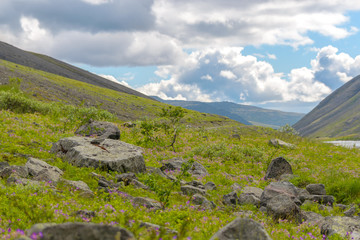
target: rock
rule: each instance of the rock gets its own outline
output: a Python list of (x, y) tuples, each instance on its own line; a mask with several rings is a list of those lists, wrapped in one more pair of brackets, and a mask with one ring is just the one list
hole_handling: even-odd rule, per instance
[(251, 219), (245, 218), (236, 218), (236, 219), (225, 226), (212, 236), (210, 240), (233, 240), (237, 239), (246, 240), (271, 240), (271, 238), (270, 237), (262, 226), (262, 225), (258, 223)]
[(307, 200), (321, 204), (327, 205), (329, 206), (333, 206), (333, 204), (335, 201), (334, 197), (330, 195), (311, 195), (307, 196), (300, 196), (302, 202), (304, 202), (304, 200)]
[(341, 210), (345, 210), (348, 206), (343, 204), (336, 204), (336, 207), (340, 208)]
[(301, 203), (299, 199), (298, 198), (298, 194), (297, 189), (292, 183), (288, 182), (273, 182), (266, 186), (262, 194), (260, 199), (261, 201), (261, 206), (267, 206), (267, 202), (272, 198), (279, 195), (285, 195), (290, 197), (296, 203), (301, 205)]
[(81, 239), (96, 240), (94, 239), (111, 240), (117, 239), (124, 240), (135, 240), (134, 235), (129, 231), (123, 228), (118, 227), (109, 225), (88, 223), (65, 223), (61, 224), (35, 224), (28, 232), (27, 236), (33, 236), (41, 233), (42, 237), (40, 238), (43, 240), (53, 240), (76, 239)]
[(195, 205), (200, 205), (202, 208), (207, 209), (214, 209), (216, 206), (213, 202), (208, 200), (208, 199), (203, 196), (199, 194), (194, 194), (192, 197), (191, 202)]
[(24, 166), (11, 165), (11, 166), (4, 167), (4, 168), (0, 170), (0, 178), (7, 178), (11, 176), (9, 175), (15, 175), (21, 178), (27, 178), (29, 174), (27, 168)]
[(278, 179), (284, 174), (293, 174), (291, 166), (283, 157), (280, 157), (273, 159), (269, 165), (265, 176), (265, 180), (272, 178), (274, 179)]
[(254, 195), (252, 194), (245, 193), (241, 193), (239, 197), (239, 204), (242, 205), (248, 204), (253, 205), (259, 207), (260, 205), (260, 199)]
[(202, 189), (206, 189), (205, 188), (204, 186), (200, 181), (194, 180), (190, 182), (188, 182), (184, 185), (187, 185), (195, 187)]
[(125, 173), (126, 172), (135, 172), (133, 173), (145, 172), (146, 168), (144, 159), (142, 153), (141, 148), (124, 142), (110, 139), (106, 139), (99, 145), (95, 145), (91, 144), (92, 139), (85, 137), (67, 137), (69, 138), (64, 138), (53, 144), (51, 152), (59, 154), (64, 160), (78, 167), (91, 167), (98, 168)]
[(82, 196), (86, 197), (90, 197), (94, 196), (94, 194), (86, 183), (82, 181), (77, 181), (65, 180), (65, 179), (61, 181), (64, 183), (64, 184), (76, 189), (78, 191), (80, 191)]
[(87, 137), (94, 136), (96, 136), (102, 139), (110, 139), (119, 140), (120, 138), (120, 131), (118, 127), (112, 123), (108, 122), (96, 121), (90, 121), (86, 124), (81, 126), (76, 130), (75, 134)]
[(39, 173), (45, 169), (49, 170), (50, 171), (55, 172), (59, 175), (63, 175), (63, 171), (62, 171), (57, 167), (50, 165), (47, 163), (41, 160), (34, 158), (30, 157), (26, 163), (25, 166), (28, 169), (29, 175), (33, 176), (37, 176)]
[(341, 237), (346, 238), (344, 237), (349, 237), (349, 239), (355, 239), (359, 240), (360, 226), (360, 219), (353, 218), (349, 217), (333, 216), (335, 217), (326, 217), (325, 219), (325, 223), (321, 225), (321, 234), (325, 234), (326, 236), (330, 236), (334, 234), (339, 234)]
[(259, 188), (255, 187), (251, 187), (247, 186), (243, 188), (242, 191), (243, 194), (251, 194), (255, 196), (260, 199), (263, 192), (263, 190)]
[(269, 139), (269, 144), (273, 146), (278, 147), (290, 148), (292, 149), (296, 147), (294, 144), (287, 143), (279, 139), (271, 139), (270, 141)]
[(5, 168), (10, 166), (8, 162), (0, 162), (0, 171)]
[(326, 195), (326, 192), (324, 184), (310, 184), (306, 186), (306, 190), (312, 195)]
[(155, 200), (145, 197), (135, 197), (133, 200), (133, 204), (136, 206), (143, 206), (149, 209), (158, 210), (162, 209), (162, 207), (161, 203)]
[(57, 172), (53, 171), (49, 169), (42, 169), (37, 175), (33, 177), (33, 180), (37, 181), (41, 181), (51, 183), (57, 183), (60, 179), (61, 175)]
[(83, 218), (92, 218), (96, 216), (96, 213), (94, 211), (84, 210), (79, 210), (75, 212), (72, 214)]
[(274, 197), (269, 200), (266, 205), (267, 209), (267, 213), (275, 219), (277, 220), (279, 219), (283, 219), (294, 220), (298, 222), (301, 222), (300, 209), (294, 202), (291, 198), (291, 197), (287, 195), (282, 194)]
[(188, 185), (183, 185), (185, 186), (181, 186), (181, 190), (184, 195), (190, 195), (190, 196), (195, 194), (206, 195), (206, 194), (205, 190), (200, 188)]
[[(174, 158), (165, 163), (160, 169), (163, 171), (169, 170), (172, 171), (180, 171), (183, 164), (187, 163), (188, 162), (180, 158)], [(208, 173), (204, 166), (197, 162), (194, 162), (188, 171), (191, 175), (204, 176), (208, 175)]]
[(164, 229), (166, 233), (171, 234), (176, 234), (177, 236), (178, 232), (177, 231), (170, 229), (169, 228), (154, 224), (146, 222), (141, 222), (139, 226), (140, 228), (143, 227), (156, 231), (161, 231), (159, 230)]
[(208, 182), (204, 185), (206, 191), (207, 190), (216, 190), (216, 186), (215, 183), (211, 182)]
[(239, 202), (239, 200), (236, 192), (234, 191), (230, 193), (223, 196), (223, 203), (226, 205), (230, 206), (234, 206), (238, 204)]
[(145, 190), (149, 190), (149, 187), (144, 184), (141, 182), (135, 179), (131, 179), (133, 180), (130, 180), (129, 185), (131, 185), (135, 187), (136, 188), (140, 188)]
[(123, 126), (127, 128), (132, 128), (136, 127), (136, 124), (131, 122), (127, 122), (122, 125)]
[(14, 174), (15, 175), (10, 175), (7, 180), (7, 184), (10, 185), (15, 184), (19, 184), (25, 186), (27, 185), (40, 186), (40, 182), (29, 179), (19, 177), (18, 175)]
[(242, 189), (242, 187), (237, 183), (235, 183), (231, 185), (231, 189), (236, 192), (240, 192)]
[(309, 223), (313, 225), (317, 225), (320, 226), (324, 223), (325, 219), (322, 215), (314, 212), (308, 211), (302, 211), (301, 214), (303, 219), (305, 223)]
[(355, 206), (351, 206), (348, 210), (344, 211), (344, 215), (348, 217), (351, 217), (355, 215), (353, 214), (355, 214), (357, 210)]
[(130, 172), (129, 173), (125, 173), (118, 175), (115, 176), (115, 177), (118, 183), (119, 182), (124, 182), (126, 186), (129, 182), (133, 179), (139, 180), (138, 179), (134, 173)]

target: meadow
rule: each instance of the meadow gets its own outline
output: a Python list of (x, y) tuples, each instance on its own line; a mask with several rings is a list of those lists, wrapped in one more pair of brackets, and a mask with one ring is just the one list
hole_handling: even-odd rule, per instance
[[(264, 181), (265, 173), (271, 160), (282, 155), (291, 165), (295, 175), (289, 180), (297, 186), (302, 188), (311, 183), (323, 183), (328, 194), (333, 195), (339, 204), (360, 204), (360, 153), (359, 149), (348, 149), (327, 144), (311, 139), (302, 138), (296, 135), (263, 127), (248, 126), (225, 120), (226, 124), (221, 125), (221, 118), (203, 115), (210, 118), (208, 122), (216, 122), (216, 125), (199, 125), (188, 111), (178, 124), (176, 143), (173, 148), (168, 147), (172, 136), (162, 128), (158, 128), (144, 136), (144, 122), (156, 123), (165, 120), (159, 116), (150, 119), (140, 118), (134, 122), (137, 126), (129, 129), (113, 114), (99, 108), (69, 105), (58, 102), (40, 102), (29, 97), (13, 85), (4, 88), (0, 92), (0, 161), (5, 161), (12, 165), (24, 165), (30, 156), (40, 159), (63, 170), (65, 179), (85, 181), (95, 194), (93, 198), (85, 198), (76, 190), (60, 184), (54, 186), (48, 182), (37, 185), (8, 185), (6, 179), (0, 179), (0, 239), (15, 239), (21, 236), (33, 225), (37, 223), (89, 222), (116, 225), (123, 227), (131, 231), (137, 239), (208, 239), (221, 228), (238, 216), (247, 216), (261, 223), (273, 239), (325, 239), (320, 233), (319, 226), (305, 223), (299, 224), (289, 221), (275, 221), (252, 205), (245, 205), (233, 207), (225, 206), (222, 202), (223, 195), (233, 191), (231, 186), (236, 183), (243, 187), (248, 186), (263, 188), (269, 184), (271, 180)], [(163, 161), (178, 157), (199, 162), (207, 169), (209, 175), (196, 179), (188, 174), (181, 176), (184, 181), (198, 180), (204, 183), (211, 181), (217, 186), (216, 190), (208, 191), (208, 198), (218, 206), (212, 210), (201, 210), (191, 204), (190, 197), (180, 194), (180, 186), (157, 175), (146, 173), (136, 175), (142, 183), (152, 183), (158, 187), (152, 191), (136, 188), (130, 185), (108, 192), (98, 190), (98, 183), (91, 173), (96, 173), (110, 180), (115, 180), (116, 172), (106, 172), (96, 169), (75, 167), (65, 162), (50, 152), (52, 144), (62, 138), (74, 135), (75, 130), (90, 118), (95, 120), (110, 121), (119, 126), (122, 141), (143, 147), (145, 161), (147, 167), (161, 167)], [(159, 201), (163, 191), (169, 191), (168, 203), (164, 209), (156, 211), (134, 206), (123, 194), (148, 197)], [(300, 206), (304, 210), (310, 210), (326, 216), (343, 215), (342, 210), (335, 206), (331, 211), (319, 209), (316, 204)], [(177, 235), (167, 233), (163, 228), (153, 231), (138, 227), (141, 222), (148, 222), (178, 231)], [(277, 138), (297, 146), (293, 149), (275, 147), (269, 144), (269, 139)], [(73, 213), (79, 210), (95, 211), (95, 217), (81, 217)], [(335, 235), (329, 239), (342, 239)], [(31, 236), (34, 240), (40, 236)]]

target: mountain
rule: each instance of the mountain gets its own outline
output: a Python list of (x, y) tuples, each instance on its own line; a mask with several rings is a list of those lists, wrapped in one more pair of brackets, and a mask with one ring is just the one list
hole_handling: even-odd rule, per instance
[(141, 93), (117, 83), (101, 77), (97, 75), (84, 70), (53, 58), (45, 55), (30, 52), (22, 50), (6, 43), (0, 41), (0, 59), (8, 61), (25, 66), (51, 73), (68, 78), (73, 79), (94, 85), (110, 89), (117, 91), (126, 93), (145, 98), (149, 98), (149, 97)]
[(186, 108), (187, 109), (195, 110), (201, 112), (216, 114), (228, 117), (231, 119), (235, 120), (247, 125), (255, 125), (266, 126), (270, 127), (277, 128), (286, 124), (292, 125), (304, 116), (306, 114), (298, 113), (284, 112), (276, 110), (265, 109), (257, 107), (245, 105), (238, 104), (230, 102), (205, 102), (191, 101), (169, 100), (164, 100), (157, 97), (152, 96), (153, 98), (165, 103)]
[(302, 136), (317, 137), (329, 137), (333, 138), (340, 137), (346, 137), (360, 138), (360, 75), (359, 75), (348, 82), (328, 96), (322, 101), (309, 113), (293, 126)]

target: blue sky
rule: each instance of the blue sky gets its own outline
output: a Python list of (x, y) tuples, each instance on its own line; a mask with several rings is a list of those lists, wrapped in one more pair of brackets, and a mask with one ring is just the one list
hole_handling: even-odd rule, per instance
[(64, 0), (60, 1), (48, 0), (1, 0), (0, 5), (0, 39), (23, 49), (43, 53), (70, 63), (147, 94), (169, 99), (205, 101), (228, 101), (293, 112), (308, 112), (333, 91), (360, 73), (360, 6), (356, 0), (301, 0), (206, 0)]

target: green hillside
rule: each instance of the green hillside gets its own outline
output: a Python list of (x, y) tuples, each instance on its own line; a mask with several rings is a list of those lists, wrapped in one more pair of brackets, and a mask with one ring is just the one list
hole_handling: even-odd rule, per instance
[(324, 99), (319, 105), (293, 126), (298, 130), (301, 135), (310, 137), (329, 138), (358, 139), (360, 138), (360, 75), (348, 82)]

